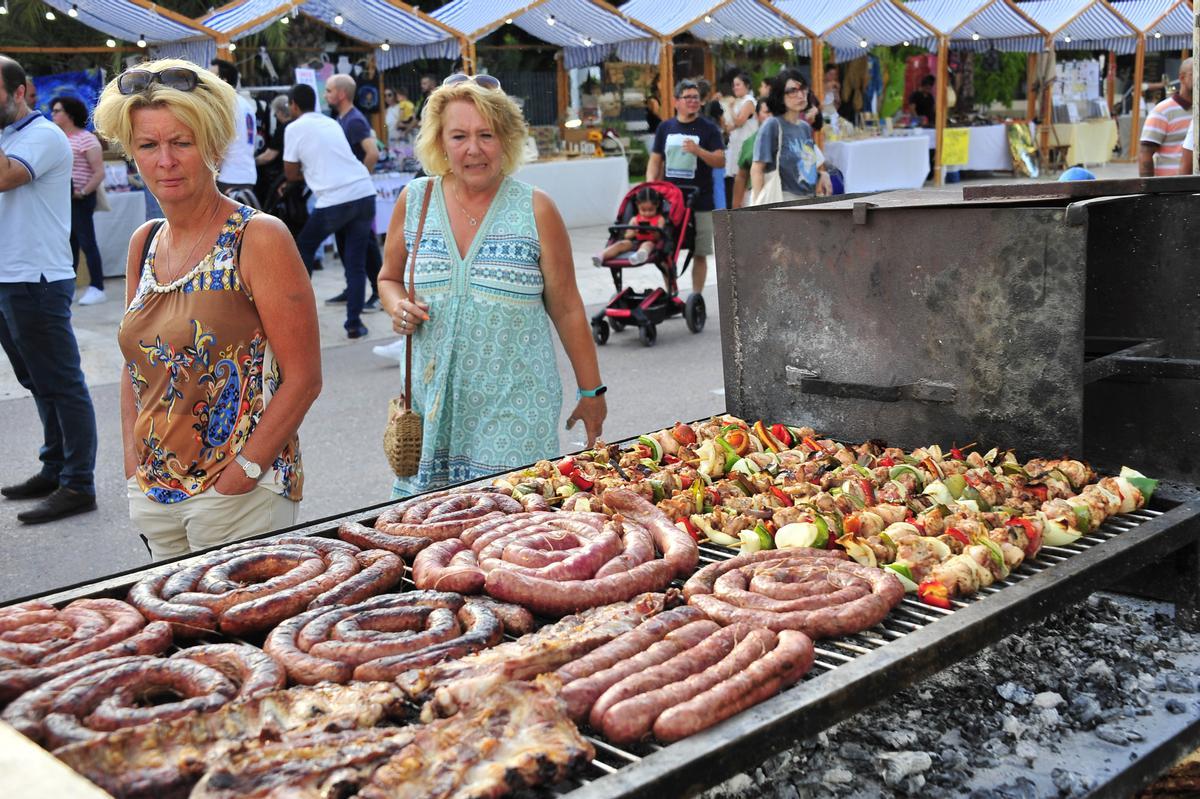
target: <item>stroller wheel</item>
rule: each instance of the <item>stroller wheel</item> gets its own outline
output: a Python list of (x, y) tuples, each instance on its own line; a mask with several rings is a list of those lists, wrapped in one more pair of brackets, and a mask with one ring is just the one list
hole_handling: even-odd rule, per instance
[(639, 327), (639, 339), (647, 348), (655, 345), (657, 338), (657, 334), (656, 325), (651, 322)]
[(608, 341), (609, 335), (609, 323), (603, 319), (592, 323), (593, 338), (596, 344), (602, 346)]
[(623, 320), (613, 318), (608, 320), (613, 332), (619, 333), (625, 329), (627, 325)]
[(702, 295), (698, 293), (692, 293), (686, 302), (684, 312), (685, 322), (690, 332), (694, 334), (700, 333), (704, 328), (706, 320), (706, 306)]

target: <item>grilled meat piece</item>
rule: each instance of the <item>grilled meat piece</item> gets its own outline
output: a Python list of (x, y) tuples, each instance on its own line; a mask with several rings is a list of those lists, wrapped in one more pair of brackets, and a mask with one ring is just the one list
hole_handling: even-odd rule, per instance
[(235, 701), (211, 713), (194, 715), (165, 723), (121, 729), (91, 741), (66, 746), (54, 752), (61, 761), (118, 797), (149, 797), (157, 799), (163, 794), (185, 788), (202, 775), (210, 762), (219, 762), (222, 751), (243, 741), (288, 739), (315, 731), (335, 731), (371, 727), (386, 719), (402, 719), (405, 713), (402, 693), (390, 683), (357, 683), (349, 686), (329, 685), (275, 691), (249, 699)]
[(478, 678), (499, 675), (507, 679), (527, 679), (551, 671), (586, 654), (597, 647), (632, 629), (646, 619), (664, 610), (673, 600), (669, 594), (649, 593), (628, 601), (591, 609), (582, 613), (565, 617), (558, 622), (509, 642), (427, 668), (414, 670), (398, 675), (397, 684), (413, 699), (424, 699), (441, 686), (459, 685), (453, 693), (454, 698), (447, 706), (447, 712), (454, 713), (459, 701), (471, 701), (475, 691), (470, 687)]

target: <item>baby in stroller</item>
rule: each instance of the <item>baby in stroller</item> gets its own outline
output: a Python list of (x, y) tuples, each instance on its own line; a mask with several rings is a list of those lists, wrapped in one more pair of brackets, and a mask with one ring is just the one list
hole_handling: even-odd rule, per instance
[(663, 213), (663, 199), (659, 192), (648, 186), (644, 186), (635, 194), (636, 215), (628, 223), (639, 228), (627, 230), (621, 239), (611, 244), (598, 256), (593, 256), (593, 263), (597, 266), (605, 266), (604, 262), (631, 251), (627, 261), (632, 265), (640, 265), (650, 260), (655, 248), (661, 246), (664, 240), (664, 230), (667, 220)]

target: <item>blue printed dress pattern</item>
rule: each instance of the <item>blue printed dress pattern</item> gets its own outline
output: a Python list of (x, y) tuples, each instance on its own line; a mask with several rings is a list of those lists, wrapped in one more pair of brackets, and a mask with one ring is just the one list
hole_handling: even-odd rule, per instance
[[(228, 218), (212, 250), (188, 273), (168, 286), (158, 284), (154, 271), (156, 239), (144, 263), (137, 289), (118, 331), (137, 412), (135, 427), (138, 444), (137, 482), (148, 497), (163, 504), (183, 501), (206, 490), (245, 444), (284, 378), (261, 326), (253, 300), (241, 282), (236, 262), (243, 230), (255, 211), (243, 205)], [(260, 484), (294, 500), (300, 500), (302, 476), (298, 442), (294, 437), (261, 477)]]
[(505, 177), (464, 259), (451, 236), (440, 177), (411, 181), (406, 194), (405, 242), (411, 253), (427, 179), (435, 182), (416, 263), (415, 290), (430, 307), (430, 320), (422, 324), (413, 338), (413, 406), (425, 423), (419, 473), (394, 481), (393, 497), (406, 496), (458, 482), (476, 479), (555, 455), (558, 449), (557, 425), (562, 405), (562, 390), (543, 297), (544, 283), (540, 265), (541, 249), (533, 209), (533, 187)]

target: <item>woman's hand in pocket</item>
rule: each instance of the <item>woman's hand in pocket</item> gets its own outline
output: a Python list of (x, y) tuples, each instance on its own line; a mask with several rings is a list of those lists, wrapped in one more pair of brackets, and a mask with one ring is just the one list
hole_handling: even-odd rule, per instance
[(218, 494), (225, 496), (236, 496), (246, 494), (253, 490), (258, 482), (248, 477), (238, 463), (235, 462), (224, 468), (211, 488)]

